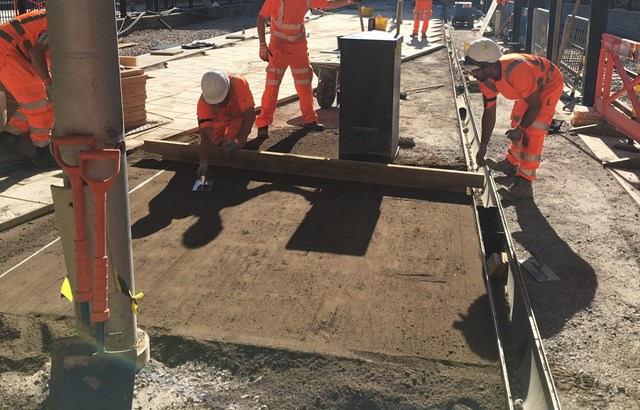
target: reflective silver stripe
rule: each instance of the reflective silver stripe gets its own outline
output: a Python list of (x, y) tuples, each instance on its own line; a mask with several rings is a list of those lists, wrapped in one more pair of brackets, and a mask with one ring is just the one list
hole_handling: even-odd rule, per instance
[(275, 67), (271, 67), (267, 66), (266, 71), (268, 72), (280, 74), (284, 74), (286, 70), (286, 69)]
[(26, 122), (27, 120), (26, 115), (19, 111), (16, 111), (13, 116), (15, 118), (22, 121)]
[(292, 30), (298, 30), (302, 28), (303, 26), (303, 24), (288, 24), (281, 21), (283, 20), (281, 20), (274, 21), (278, 27), (278, 28)]
[(47, 106), (50, 102), (46, 99), (44, 100), (39, 100), (34, 102), (28, 103), (20, 104), (20, 106), (27, 110), (39, 108)]
[(520, 156), (519, 152), (518, 154), (514, 153), (510, 148), (508, 151), (508, 154), (510, 154), (515, 158), (518, 160), (519, 160)]
[(539, 121), (534, 121), (530, 126), (530, 127), (535, 129), (546, 130), (548, 131), (550, 127), (549, 125)]
[(305, 37), (305, 33), (303, 32), (300, 33), (296, 35), (291, 36), (275, 30), (272, 27), (271, 34), (279, 38), (289, 41), (296, 41)]
[(11, 43), (15, 40), (11, 37), (12, 36), (3, 30), (0, 30), (0, 38), (1, 38), (10, 43)]
[(20, 135), (22, 132), (22, 130), (11, 124), (7, 124), (5, 127), (4, 131), (8, 132), (15, 135)]
[(276, 80), (266, 80), (266, 84), (269, 85), (280, 85), (282, 80), (280, 79)]
[(541, 160), (541, 155), (534, 155), (523, 153), (522, 154), (520, 158), (522, 160), (530, 162), (540, 162)]
[(495, 85), (496, 84), (491, 83), (488, 81), (484, 81), (483, 84), (492, 91), (497, 92), (499, 91)]
[(299, 85), (310, 84), (311, 82), (311, 80), (307, 79), (303, 80), (299, 80), (294, 78), (294, 84), (301, 84)]
[(292, 69), (292, 74), (302, 74), (310, 72), (312, 70), (309, 68), (295, 68), (297, 69)]
[(536, 170), (532, 170), (524, 168), (521, 166), (518, 171), (518, 172), (526, 175), (533, 178), (534, 177), (536, 176)]
[(50, 134), (52, 130), (51, 128), (38, 128), (30, 127), (30, 132), (32, 135), (37, 134)]

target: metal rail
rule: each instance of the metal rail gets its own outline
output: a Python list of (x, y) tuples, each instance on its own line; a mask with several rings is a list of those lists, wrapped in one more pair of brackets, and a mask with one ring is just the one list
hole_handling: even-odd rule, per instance
[[(497, 188), (490, 170), (486, 167), (481, 167), (478, 171), (485, 173), (485, 187), (474, 192), (477, 225), (484, 257), (484, 278), (490, 305), (502, 373), (509, 409), (547, 409), (560, 410), (561, 406), (528, 296), (502, 206), (498, 198)], [(458, 63), (459, 57), (451, 28), (445, 26), (445, 38), (449, 52), (451, 73), (460, 129), (461, 141), (468, 170), (476, 171), (475, 154), (478, 150), (480, 135), (471, 108), (468, 88), (464, 74)], [(488, 278), (486, 259), (495, 252), (507, 252), (509, 265), (506, 277), (498, 278)]]

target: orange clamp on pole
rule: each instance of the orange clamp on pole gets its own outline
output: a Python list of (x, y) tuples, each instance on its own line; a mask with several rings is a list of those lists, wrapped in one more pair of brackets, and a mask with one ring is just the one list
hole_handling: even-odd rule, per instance
[[(94, 195), (95, 227), (95, 247), (93, 263), (93, 309), (91, 313), (92, 320), (97, 323), (96, 337), (98, 342), (98, 351), (104, 351), (104, 322), (108, 320), (110, 315), (108, 304), (108, 260), (106, 242), (106, 196), (108, 189), (119, 172), (121, 152), (116, 149), (105, 149), (101, 150), (89, 150), (83, 151), (79, 154), (80, 166), (82, 177), (92, 190)], [(90, 176), (90, 164), (113, 162), (113, 169), (110, 175), (104, 179)]]
[(80, 147), (84, 146), (91, 150), (95, 144), (95, 140), (93, 136), (89, 135), (71, 135), (57, 137), (53, 139), (53, 148), (54, 156), (57, 162), (63, 170), (69, 176), (72, 192), (72, 198), (74, 217), (74, 244), (76, 275), (75, 298), (80, 304), (80, 311), (81, 321), (84, 326), (89, 326), (89, 302), (92, 296), (91, 287), (91, 279), (89, 265), (89, 258), (84, 215), (84, 206), (83, 181), (79, 165), (73, 165), (65, 162), (62, 158), (60, 150), (60, 146), (71, 146)]

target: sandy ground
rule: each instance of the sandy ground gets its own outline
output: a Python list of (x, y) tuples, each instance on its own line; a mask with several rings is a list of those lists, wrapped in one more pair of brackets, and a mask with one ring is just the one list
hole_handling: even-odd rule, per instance
[[(560, 277), (560, 281), (539, 283), (526, 275), (527, 288), (564, 409), (640, 409), (640, 305), (639, 294), (640, 208), (582, 142), (566, 125), (561, 133), (548, 136), (533, 200), (503, 204), (519, 258), (526, 259), (530, 254), (541, 258)], [(381, 351), (356, 357), (326, 352), (312, 352), (280, 346), (268, 350), (260, 343), (231, 343), (223, 338), (203, 339), (185, 337), (173, 329), (144, 322), (144, 309), (139, 321), (152, 338), (152, 362), (136, 377), (135, 409), (196, 408), (255, 409), (307, 408), (348, 409), (502, 409), (499, 378), (486, 377), (494, 365), (489, 346), (472, 346), (477, 362), (433, 360), (420, 355), (396, 355)], [(48, 314), (11, 313), (11, 309), (0, 308), (0, 408), (43, 408), (48, 387), (48, 348), (52, 339), (68, 333), (72, 326), (68, 305), (61, 305)], [(447, 133), (440, 125), (456, 122), (448, 73), (433, 62), (447, 57), (443, 52), (403, 64), (402, 81), (405, 89), (448, 82), (448, 87), (426, 93), (416, 93), (401, 104), (401, 137), (414, 138), (415, 148), (400, 151), (399, 162), (456, 168), (462, 163), (455, 132)], [(0, 262), (3, 272), (57, 237), (54, 217), (50, 215), (2, 233)], [(277, 150), (292, 152), (304, 145), (310, 149), (329, 147), (335, 131), (308, 138), (293, 134), (294, 126), (272, 137)], [(136, 152), (130, 158), (132, 185), (157, 172), (157, 160)], [(509, 103), (501, 100), (499, 122), (488, 154), (500, 159), (508, 144), (500, 135), (508, 126)], [(139, 242), (164, 229), (161, 225), (144, 226), (142, 213), (131, 220)], [(480, 298), (465, 313), (459, 327), (472, 323), (484, 309)], [(10, 289), (3, 288), (1, 300), (18, 300), (23, 290), (18, 279)], [(53, 278), (50, 284), (29, 291), (57, 298), (58, 278)], [(275, 215), (290, 213), (288, 205), (266, 210), (260, 220), (276, 222)], [(184, 235), (176, 235), (171, 241), (198, 249), (202, 244), (190, 242), (185, 228)], [(175, 178), (175, 184), (190, 183), (195, 166), (174, 169), (191, 175)], [(185, 224), (194, 214), (180, 215), (169, 220)], [(152, 271), (136, 265), (139, 282)], [(481, 100), (478, 94), (473, 97), (475, 113), (480, 116)], [(43, 253), (55, 265), (59, 249)], [(193, 307), (178, 306), (174, 311), (186, 315)], [(456, 37), (461, 41), (473, 33), (461, 30)], [(289, 193), (289, 198), (305, 197), (306, 192)], [(352, 335), (345, 329), (347, 337), (367, 339), (367, 335)], [(481, 333), (471, 340), (484, 340)], [(61, 264), (51, 269), (64, 270)], [(407, 339), (405, 348), (414, 344)]]

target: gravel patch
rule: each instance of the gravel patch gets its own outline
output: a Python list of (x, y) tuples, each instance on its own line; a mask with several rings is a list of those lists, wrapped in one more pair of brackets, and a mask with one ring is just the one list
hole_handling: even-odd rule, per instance
[(251, 28), (256, 26), (256, 20), (257, 16), (239, 16), (220, 19), (209, 20), (199, 23), (191, 24), (170, 29), (166, 28), (150, 29), (135, 31), (128, 35), (119, 38), (119, 43), (137, 43), (132, 47), (123, 48), (119, 50), (120, 55), (127, 56), (136, 56), (149, 53), (153, 47), (164, 45), (174, 45), (178, 46), (200, 40), (207, 40), (245, 29)]

